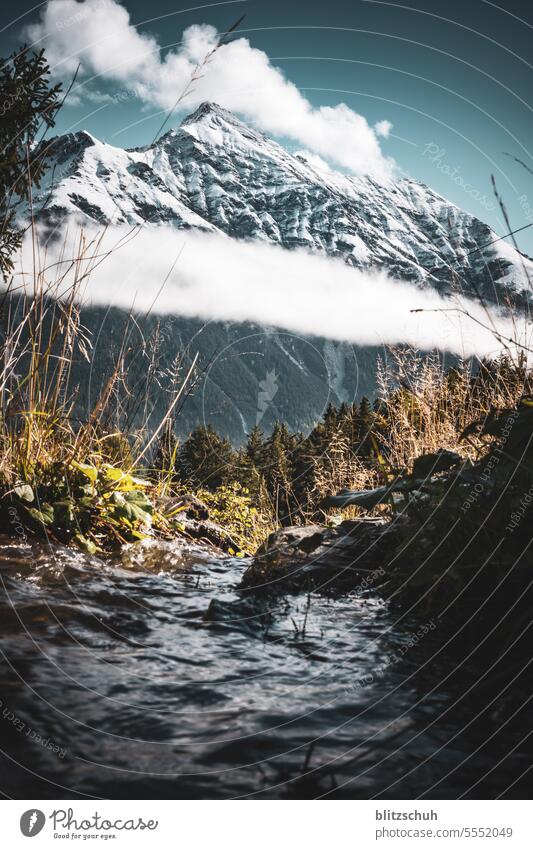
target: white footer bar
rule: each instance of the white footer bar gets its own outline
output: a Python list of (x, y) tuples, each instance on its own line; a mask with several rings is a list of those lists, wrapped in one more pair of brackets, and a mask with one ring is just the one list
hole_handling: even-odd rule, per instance
[(369, 847), (475, 847), (519, 849), (533, 849), (533, 827), (531, 821), (531, 803), (527, 801), (447, 801), (418, 802), (404, 801), (338, 801), (334, 804), (316, 801), (172, 801), (144, 800), (92, 801), (3, 801), (0, 807), (0, 844), (8, 849), (20, 846), (45, 847), (67, 845), (134, 847), (183, 847), (187, 849), (324, 849), (328, 847), (362, 849)]

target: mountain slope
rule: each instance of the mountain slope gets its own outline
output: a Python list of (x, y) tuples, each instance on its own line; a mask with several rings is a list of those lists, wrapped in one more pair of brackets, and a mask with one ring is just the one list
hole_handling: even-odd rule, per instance
[[(409, 179), (379, 183), (370, 178), (345, 176), (287, 151), (215, 104), (203, 104), (179, 126), (145, 149), (124, 150), (101, 142), (86, 132), (63, 135), (48, 143), (51, 167), (33, 199), (34, 212), (59, 236), (72, 215), (100, 224), (138, 224), (220, 232), (237, 239), (257, 239), (290, 248), (302, 247), (338, 258), (357, 268), (383, 267), (394, 277), (445, 291), (461, 290), (500, 303), (509, 293), (522, 300), (533, 264), (503, 242), (486, 246), (496, 237), (489, 227), (420, 183)], [(139, 316), (139, 351), (150, 334), (158, 335), (163, 364), (170, 368), (177, 354), (199, 351), (204, 381), (181, 410), (178, 424), (183, 433), (200, 421), (208, 421), (238, 444), (256, 422), (268, 431), (277, 417), (286, 421), (292, 429), (310, 429), (330, 401), (336, 404), (374, 394), (376, 357), (387, 352), (316, 338), (306, 340), (289, 333), (251, 325), (197, 321), (168, 315), (157, 330), (155, 318)], [(93, 365), (79, 364), (81, 403), (91, 406), (91, 388), (102, 384), (122, 341), (123, 319), (118, 311), (87, 310), (83, 319), (98, 341)], [(147, 366), (141, 356), (131, 367), (140, 386)], [(166, 402), (164, 395), (157, 399), (153, 422), (158, 421)]]
[(527, 285), (523, 264), (533, 273), (533, 264), (502, 241), (489, 245), (497, 237), (486, 224), (455, 206), (424, 185), (409, 178), (379, 183), (369, 177), (350, 177), (322, 167), (290, 153), (215, 104), (204, 103), (177, 128), (148, 147), (127, 151), (104, 144), (85, 132), (57, 137), (50, 145), (51, 168), (47, 180), (34, 199), (34, 205), (52, 223), (60, 222), (64, 215), (74, 211), (101, 223), (143, 223), (221, 231), (235, 238), (260, 239), (290, 248), (304, 247), (342, 259), (357, 268), (384, 267), (394, 277), (446, 291), (459, 290), (499, 302), (508, 291), (525, 292)]

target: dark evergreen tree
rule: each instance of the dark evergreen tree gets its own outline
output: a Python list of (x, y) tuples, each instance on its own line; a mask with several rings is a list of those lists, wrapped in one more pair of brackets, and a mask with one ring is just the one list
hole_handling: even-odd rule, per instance
[(267, 488), (274, 510), (282, 525), (291, 525), (292, 518), (291, 501), (290, 497), (292, 474), (291, 452), (292, 444), (292, 437), (286, 425), (280, 422), (276, 422), (271, 435), (265, 446), (265, 457), (264, 476)]
[(261, 470), (265, 460), (265, 437), (258, 425), (255, 425), (250, 432), (247, 441), (245, 451), (246, 456), (249, 462), (259, 470)]
[(294, 452), (293, 456), (292, 485), (291, 495), (292, 513), (302, 521), (312, 520), (314, 516), (313, 499), (317, 483), (318, 469), (321, 455), (317, 448), (317, 443), (323, 444), (317, 437), (316, 431), (307, 438), (301, 441)]
[(374, 413), (371, 403), (365, 395), (361, 400), (355, 418), (355, 438), (356, 446), (355, 451), (359, 456), (369, 458), (373, 452), (373, 444), (372, 440), (374, 420)]
[(246, 445), (236, 452), (236, 461), (235, 476), (237, 481), (249, 491), (256, 504), (263, 504), (266, 493), (266, 487), (263, 470), (265, 465), (265, 449), (266, 444), (264, 435), (258, 426), (254, 426), (249, 434)]
[(182, 482), (195, 486), (202, 486), (213, 489), (229, 481), (234, 479), (236, 466), (237, 456), (228, 439), (221, 437), (209, 423), (207, 426), (199, 425), (183, 444), (178, 454), (176, 468)]
[(323, 416), (323, 420), (324, 430), (327, 433), (334, 433), (338, 425), (339, 419), (339, 413), (333, 404), (329, 403), (327, 407)]
[(24, 47), (6, 60), (0, 60), (0, 89), (2, 100), (0, 112), (0, 273), (5, 277), (13, 268), (12, 254), (20, 247), (23, 233), (16, 227), (15, 218), (16, 206), (21, 199), (28, 197), (33, 186), (38, 187), (47, 168), (46, 145), (38, 135), (54, 125), (56, 114), (60, 106), (59, 95), (61, 84), (52, 86), (49, 78), (50, 70), (42, 51), (35, 53)]

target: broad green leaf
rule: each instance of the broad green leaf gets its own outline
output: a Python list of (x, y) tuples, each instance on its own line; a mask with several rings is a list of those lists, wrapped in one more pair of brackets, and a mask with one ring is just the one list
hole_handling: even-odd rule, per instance
[(95, 554), (98, 552), (98, 548), (94, 542), (83, 535), (78, 533), (74, 535), (73, 540), (76, 545), (83, 551), (89, 554)]
[(124, 497), (127, 502), (132, 504), (146, 512), (152, 514), (154, 511), (154, 506), (145, 493), (138, 490), (133, 490), (124, 494)]
[(96, 483), (98, 476), (98, 469), (94, 466), (89, 464), (81, 463), (76, 461), (72, 461), (71, 466), (88, 478), (90, 482), (94, 485)]
[(112, 466), (107, 465), (103, 467), (104, 480), (106, 485), (113, 485), (115, 490), (125, 492), (146, 488), (149, 483), (143, 480)]
[(54, 521), (54, 509), (49, 503), (44, 502), (40, 504), (40, 509), (34, 508), (26, 508), (30, 516), (39, 524), (46, 526), (51, 526)]

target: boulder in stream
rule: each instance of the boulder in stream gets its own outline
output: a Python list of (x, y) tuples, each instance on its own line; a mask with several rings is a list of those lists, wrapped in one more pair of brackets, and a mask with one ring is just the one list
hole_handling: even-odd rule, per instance
[(243, 577), (241, 588), (258, 593), (297, 592), (314, 590), (333, 594), (344, 593), (384, 582), (388, 564), (398, 541), (397, 524), (378, 518), (363, 518), (354, 520), (346, 520), (334, 528), (317, 525), (283, 528), (273, 533), (259, 549)]

